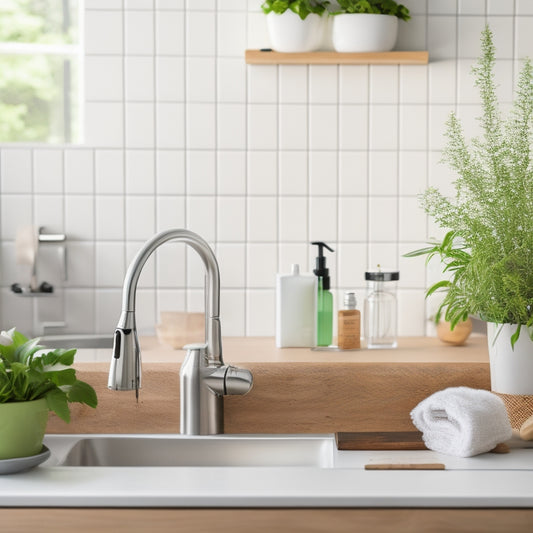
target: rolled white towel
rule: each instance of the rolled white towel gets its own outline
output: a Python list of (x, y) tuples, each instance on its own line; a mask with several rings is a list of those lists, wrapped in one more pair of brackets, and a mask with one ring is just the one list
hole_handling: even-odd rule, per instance
[(460, 457), (469, 457), (490, 451), (498, 444), (508, 440), (512, 437), (512, 431), (505, 406), (502, 400), (497, 396), (488, 391), (462, 387), (451, 387), (435, 393), (422, 401), (410, 412), (414, 424), (423, 434), (423, 439), (427, 447), (432, 450)]

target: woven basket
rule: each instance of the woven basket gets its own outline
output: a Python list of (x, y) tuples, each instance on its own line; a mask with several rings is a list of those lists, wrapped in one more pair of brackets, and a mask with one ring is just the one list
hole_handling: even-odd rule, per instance
[(505, 405), (512, 428), (519, 431), (524, 422), (533, 415), (533, 395), (516, 395), (499, 393), (493, 392), (502, 399)]

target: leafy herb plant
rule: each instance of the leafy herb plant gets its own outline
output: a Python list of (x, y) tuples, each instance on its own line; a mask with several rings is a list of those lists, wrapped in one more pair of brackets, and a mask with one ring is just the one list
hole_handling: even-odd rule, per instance
[(93, 408), (97, 406), (97, 398), (94, 389), (88, 384), (76, 378), (75, 369), (69, 367), (73, 364), (76, 350), (48, 349), (38, 344), (39, 339), (28, 339), (14, 328), (7, 332), (3, 332), (0, 336), (0, 403), (29, 401), (45, 398), (49, 409), (54, 412), (62, 419), (69, 423), (70, 419), (69, 402), (77, 402), (86, 404)]
[(347, 13), (380, 14), (392, 15), (402, 20), (407, 21), (410, 19), (409, 9), (403, 5), (398, 3), (393, 0), (337, 0), (341, 10), (334, 13), (336, 14)]
[(482, 107), (481, 125), (482, 135), (467, 142), (459, 119), (453, 112), (447, 123), (447, 144), (442, 157), (458, 175), (455, 183), (455, 198), (445, 198), (436, 188), (429, 188), (421, 197), (422, 206), (439, 226), (449, 230), (442, 242), (434, 242), (428, 247), (406, 254), (412, 256), (427, 255), (428, 260), (435, 256), (440, 258), (451, 279), (438, 282), (427, 290), (428, 296), (442, 288), (446, 293), (437, 314), (437, 321), (445, 309), (445, 318), (453, 326), (472, 313), (489, 322), (516, 324), (517, 328), (511, 339), (512, 346), (518, 340), (522, 326), (526, 327), (533, 341), (533, 164), (531, 160), (533, 143), (533, 67), (530, 60), (525, 61), (519, 77), (513, 106), (507, 118), (502, 118), (497, 99), (494, 77), (495, 53), (492, 33), (487, 25), (482, 34), (482, 54), (473, 70), (476, 85), (480, 92)]
[(326, 7), (329, 3), (328, 1), (308, 0), (265, 0), (261, 7), (265, 14), (269, 14), (271, 12), (278, 14), (282, 14), (289, 9), (298, 15), (303, 21), (310, 13), (315, 14), (322, 15), (326, 9)]

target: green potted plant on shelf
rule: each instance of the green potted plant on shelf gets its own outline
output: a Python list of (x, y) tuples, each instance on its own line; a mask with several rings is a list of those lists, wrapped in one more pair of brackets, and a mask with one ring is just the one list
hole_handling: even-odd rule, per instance
[(0, 334), (0, 460), (37, 455), (41, 452), (49, 411), (53, 412), (66, 422), (70, 421), (69, 402), (79, 402), (95, 408), (97, 404), (96, 393), (90, 385), (77, 379), (75, 369), (71, 368), (77, 350), (50, 349), (38, 344), (39, 339), (28, 339), (14, 328)]
[(263, 11), (267, 16), (267, 25), (271, 46), (274, 51), (292, 53), (309, 52), (319, 49), (323, 42), (327, 16), (326, 6), (330, 2), (315, 0), (265, 0), (261, 7)]
[(532, 158), (533, 136), (533, 67), (529, 59), (525, 61), (518, 80), (513, 106), (507, 118), (503, 118), (499, 108), (494, 77), (495, 53), (492, 34), (488, 25), (482, 33), (482, 54), (473, 70), (480, 93), (482, 108), (480, 120), (482, 135), (467, 142), (459, 119), (453, 112), (447, 123), (447, 143), (442, 157), (457, 174), (454, 198), (447, 198), (434, 188), (429, 188), (421, 197), (422, 208), (447, 232), (441, 241), (432, 242), (428, 247), (406, 254), (410, 257), (424, 255), (441, 259), (449, 278), (433, 284), (427, 291), (427, 296), (443, 290), (444, 296), (436, 317), (437, 321), (443, 316), (453, 327), (471, 314), (488, 322), (488, 339), (491, 364), (491, 381), (493, 391), (505, 394), (533, 395), (533, 169)]
[(333, 47), (338, 52), (380, 52), (392, 50), (396, 43), (398, 31), (398, 20), (409, 21), (410, 13), (407, 7), (392, 0), (337, 0), (340, 9), (333, 13), (332, 34)]

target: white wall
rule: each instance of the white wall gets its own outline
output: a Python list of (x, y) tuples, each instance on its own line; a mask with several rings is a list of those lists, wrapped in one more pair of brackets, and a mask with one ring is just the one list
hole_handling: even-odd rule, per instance
[[(214, 246), (221, 268), (223, 333), (227, 335), (274, 335), (275, 314), (275, 274), (298, 261), (306, 271), (314, 267), (310, 241), (324, 239), (337, 251), (328, 258), (334, 290), (356, 289), (362, 302), (364, 291), (363, 271), (378, 264), (402, 271), (399, 286), (400, 334), (422, 335), (429, 331), (424, 289), (436, 274), (427, 273), (423, 261), (400, 257), (438, 233), (418, 207), (416, 195), (431, 184), (449, 192), (453, 175), (439, 163), (445, 120), (452, 109), (464, 119), (467, 132), (475, 131), (479, 106), (469, 69), (479, 53), (479, 34), (487, 21), (493, 29), (497, 48), (497, 74), (502, 102), (509, 103), (520, 58), (533, 54), (533, 2), (525, 0), (406, 0), (413, 20), (401, 25), (398, 49), (429, 50), (429, 66), (246, 66), (243, 49), (268, 46), (264, 16), (259, 9), (261, 0), (86, 0), (86, 142), (81, 146), (4, 145), (0, 147), (1, 237), (1, 327), (16, 325), (23, 331), (35, 330), (36, 311), (43, 316), (55, 306), (65, 310), (69, 332), (109, 332), (114, 328), (120, 309), (121, 284), (128, 261), (147, 238), (163, 228), (186, 227), (201, 234)], [(31, 223), (68, 234), (69, 276), (65, 292), (54, 299), (36, 301), (11, 295), (9, 287), (20, 275), (13, 260), (16, 227)], [(199, 262), (180, 245), (167, 244), (145, 268), (138, 293), (138, 321), (142, 332), (153, 331), (160, 309), (198, 310), (202, 305), (202, 279)]]

